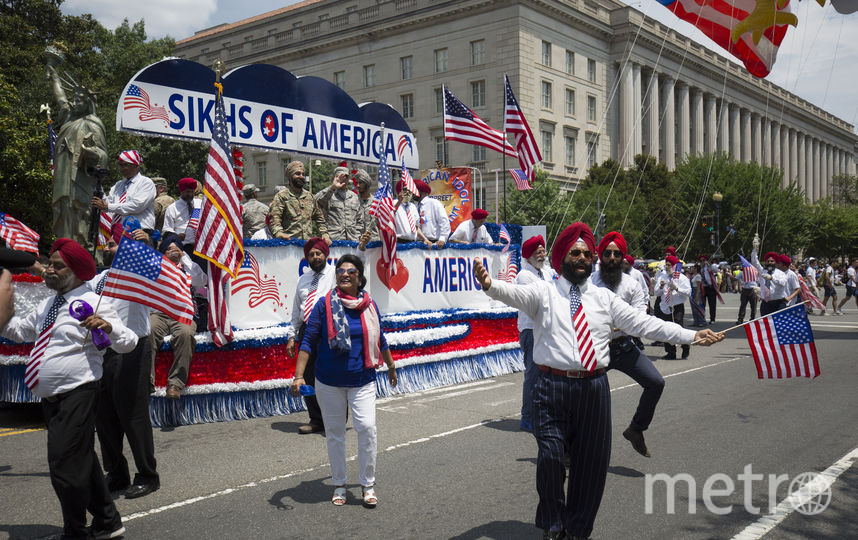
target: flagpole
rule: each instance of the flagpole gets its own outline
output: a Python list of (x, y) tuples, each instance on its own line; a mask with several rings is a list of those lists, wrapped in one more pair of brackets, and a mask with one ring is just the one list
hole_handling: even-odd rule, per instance
[[(745, 326), (755, 321), (766, 318), (770, 317), (776, 314), (804, 304), (808, 301), (802, 301), (802, 302), (792, 305), (762, 317), (756, 318), (758, 319), (753, 319), (738, 325), (735, 325), (731, 327), (721, 331), (720, 333), (725, 333), (732, 330)], [(694, 341), (690, 345), (694, 345), (702, 341), (705, 341), (705, 338)]]
[[(504, 150), (502, 154), (502, 171), (504, 174), (503, 197), (504, 206), (503, 209), (503, 223), (506, 219), (506, 187), (505, 176), (506, 172), (505, 161), (506, 156), (505, 147), (507, 143), (506, 131), (505, 130), (505, 126), (504, 124), (503, 139), (503, 143)], [(498, 216), (499, 221), (501, 216)]]

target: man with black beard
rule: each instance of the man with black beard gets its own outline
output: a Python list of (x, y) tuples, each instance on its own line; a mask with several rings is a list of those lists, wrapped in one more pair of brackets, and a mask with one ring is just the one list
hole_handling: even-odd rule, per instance
[[(328, 244), (320, 236), (308, 239), (304, 247), (305, 260), (310, 268), (298, 278), (291, 314), (291, 326), (287, 328), (287, 350), (290, 356), (294, 356), (296, 340), (301, 342), (308, 319), (317, 301), (325, 296), (336, 285), (336, 275), (334, 266), (327, 263), (329, 252)], [(305, 396), (309, 419), (308, 424), (300, 426), (298, 431), (301, 435), (324, 431), (324, 426), (321, 411), (315, 396)], [(314, 382), (314, 365), (316, 353), (312, 351), (303, 374), (303, 383), (312, 386)]]
[(317, 235), (325, 239), (327, 245), (331, 244), (325, 217), (318, 203), (310, 192), (303, 189), (306, 183), (304, 165), (299, 161), (292, 161), (286, 167), (287, 187), (276, 194), (270, 205), (269, 220), (269, 227), (271, 235), (275, 238), (286, 240), (295, 239), (301, 239), (306, 240)]
[[(605, 372), (610, 360), (609, 344), (614, 327), (629, 334), (689, 344), (699, 339), (702, 344), (709, 345), (723, 339), (723, 334), (717, 334), (708, 329), (695, 332), (649, 316), (632, 307), (608, 289), (595, 286), (589, 279), (596, 245), (591, 231), (585, 223), (574, 223), (562, 231), (551, 250), (551, 266), (562, 275), (551, 282), (539, 280), (526, 285), (518, 285), (492, 280), (488, 271), (479, 259), (474, 260), (474, 275), (488, 296), (526, 313), (534, 322), (534, 359), (539, 371), (533, 390), (533, 433), (538, 442), (537, 476), (538, 505), (536, 515), (536, 526), (544, 530), (544, 538), (587, 538), (591, 533), (604, 490), (611, 446), (610, 390)], [(567, 493), (563, 492), (566, 471), (563, 462), (564, 451), (568, 448), (571, 460)]]
[(788, 280), (787, 274), (776, 266), (780, 256), (777, 252), (769, 252), (764, 256), (765, 268), (761, 265), (757, 254), (759, 245), (758, 241), (755, 237), (750, 262), (758, 269), (761, 299), (760, 315), (763, 317), (786, 307), (786, 303)]
[[(622, 434), (629, 441), (637, 452), (646, 457), (651, 456), (644, 439), (643, 433), (652, 421), (656, 407), (664, 388), (664, 380), (649, 358), (635, 345), (631, 337), (620, 331), (614, 331), (609, 345), (610, 353), (609, 369), (617, 369), (630, 377), (644, 389), (635, 414), (629, 426)], [(601, 264), (599, 270), (592, 274), (591, 280), (594, 285), (606, 288), (617, 294), (623, 300), (637, 310), (646, 313), (648, 302), (638, 282), (624, 271), (623, 262), (627, 249), (627, 244), (621, 233), (613, 231), (603, 237), (597, 248)]]

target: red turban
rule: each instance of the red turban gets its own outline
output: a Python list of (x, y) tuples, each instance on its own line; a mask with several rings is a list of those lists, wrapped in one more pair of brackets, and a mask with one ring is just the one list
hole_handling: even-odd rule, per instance
[(330, 252), (329, 247), (326, 241), (319, 237), (312, 237), (305, 242), (304, 251), (305, 258), (308, 258), (310, 250), (315, 248), (322, 252), (327, 259)]
[(791, 263), (791, 258), (789, 257), (785, 254), (781, 254), (779, 258), (780, 265), (781, 264), (785, 266), (789, 266)]
[(566, 227), (559, 235), (552, 247), (551, 260), (551, 264), (556, 272), (561, 273), (563, 260), (571, 248), (579, 239), (584, 241), (590, 251), (595, 253), (596, 249), (595, 239), (589, 227), (585, 223), (577, 222)]
[(780, 261), (780, 256), (778, 253), (774, 252), (767, 252), (763, 258), (763, 262), (769, 259), (770, 257), (774, 259), (776, 263)]
[(540, 246), (544, 248), (545, 246), (545, 241), (541, 234), (527, 239), (522, 245), (522, 255), (525, 259), (529, 259)]
[(634, 266), (635, 260), (633, 256), (627, 254), (627, 255), (624, 256), (624, 260), (630, 264), (630, 265)]
[(482, 209), (478, 208), (472, 211), (471, 215), (472, 219), (478, 219), (476, 220), (486, 219), (488, 215), (488, 212)]
[(674, 266), (679, 262), (679, 260), (676, 256), (670, 255), (665, 258), (666, 263), (668, 263)]
[(668, 254), (676, 256), (676, 248), (673, 246), (669, 246), (665, 249), (665, 253)]
[(627, 250), (627, 242), (619, 232), (613, 231), (604, 235), (598, 246), (597, 250), (600, 257), (610, 243), (614, 242), (625, 257)]
[(96, 274), (96, 268), (95, 261), (86, 249), (73, 240), (66, 238), (60, 238), (55, 241), (50, 250), (50, 254), (59, 251), (62, 258), (65, 263), (80, 280), (87, 281), (93, 278)]
[(420, 180), (415, 180), (416, 187), (417, 187), (419, 192), (422, 193), (431, 193), (431, 188), (427, 182)]
[(179, 191), (184, 191), (190, 189), (196, 190), (197, 186), (197, 181), (192, 178), (183, 178), (178, 181), (178, 185)]
[(396, 183), (395, 189), (397, 194), (401, 192), (405, 187), (404, 181), (400, 180)]
[(708, 256), (704, 254), (702, 254), (698, 256), (698, 261), (706, 261), (708, 258)]

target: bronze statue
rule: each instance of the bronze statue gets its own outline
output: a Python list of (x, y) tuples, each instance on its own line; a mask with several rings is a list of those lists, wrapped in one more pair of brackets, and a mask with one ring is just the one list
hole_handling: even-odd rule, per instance
[[(53, 215), (53, 232), (58, 237), (72, 238), (84, 246), (87, 242), (88, 219), (95, 182), (91, 175), (95, 166), (107, 167), (108, 161), (107, 147), (104, 124), (96, 115), (96, 95), (88, 88), (79, 84), (67, 74), (62, 78), (57, 74), (56, 67), (63, 59), (63, 54), (56, 48), (49, 46), (46, 50), (47, 72), (59, 110), (55, 125), (58, 129), (54, 155), (53, 195), (52, 199)], [(71, 96), (70, 101), (66, 95), (67, 91)]]

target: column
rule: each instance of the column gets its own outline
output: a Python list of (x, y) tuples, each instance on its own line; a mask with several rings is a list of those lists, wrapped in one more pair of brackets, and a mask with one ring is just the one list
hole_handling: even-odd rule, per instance
[(771, 123), (770, 124), (771, 139), (768, 147), (770, 150), (771, 165), (778, 169), (780, 169), (783, 174), (783, 168), (781, 158), (782, 136), (781, 138), (780, 124), (775, 122), (766, 121)]
[(833, 175), (838, 177), (841, 173), (840, 153), (840, 149), (835, 147), (833, 151), (833, 163), (834, 171)]
[(824, 165), (823, 161), (824, 155), (824, 145), (822, 141), (818, 139), (814, 139), (814, 172), (815, 176), (814, 181), (814, 191), (817, 200), (822, 198), (822, 187), (824, 183)]
[(704, 151), (713, 154), (717, 152), (717, 113), (716, 106), (717, 104), (715, 96), (710, 95), (705, 96), (705, 112), (706, 138), (704, 146)]
[(746, 110), (741, 110), (741, 140), (742, 146), (741, 157), (741, 161), (746, 163), (752, 161), (752, 140), (751, 113)]
[(780, 158), (781, 168), (783, 172), (783, 186), (787, 186), (791, 180), (790, 171), (789, 135), (788, 128), (779, 124), (777, 127), (780, 135)]
[(680, 160), (684, 160), (686, 156), (691, 151), (690, 144), (690, 104), (689, 87), (683, 83), (679, 83), (678, 112), (679, 119), (678, 138), (678, 155)]
[(756, 114), (752, 114), (752, 144), (753, 144), (751, 161), (754, 161), (762, 165), (762, 126), (761, 117)]
[(650, 80), (650, 85), (648, 97), (648, 115), (649, 115), (647, 144), (649, 154), (657, 159), (660, 159), (659, 124), (661, 119), (660, 108), (660, 97), (659, 78), (658, 73), (652, 72)]
[(829, 188), (831, 187), (834, 174), (834, 149), (832, 145), (828, 144), (826, 146), (826, 161), (827, 169), (826, 180), (823, 186), (823, 197), (827, 197), (832, 190)]
[(675, 90), (676, 80), (671, 77), (665, 77), (665, 85), (663, 105), (664, 109), (664, 116), (661, 129), (664, 136), (664, 162), (669, 170), (674, 170), (676, 165), (675, 155), (676, 153), (676, 144)]
[(742, 160), (741, 142), (741, 113), (739, 107), (736, 105), (730, 105), (730, 152), (735, 160), (740, 161)]
[(632, 64), (633, 84), (633, 94), (634, 108), (633, 112), (634, 118), (634, 135), (631, 155), (632, 163), (634, 157), (642, 152), (642, 123), (643, 119), (641, 74), (641, 66), (638, 64)]
[(726, 101), (722, 99), (719, 107), (718, 130), (718, 145), (717, 149), (719, 152), (730, 153), (730, 131), (729, 106)]
[(811, 136), (807, 135), (806, 138), (806, 146), (808, 154), (807, 175), (807, 182), (809, 191), (811, 194), (811, 202), (815, 202), (818, 198), (818, 187), (816, 173), (817, 164), (816, 159), (817, 149), (818, 149), (816, 141)]
[(633, 161), (631, 151), (631, 144), (633, 136), (635, 112), (634, 109), (634, 95), (633, 70), (630, 62), (626, 62), (620, 74), (620, 103), (619, 126), (619, 139), (617, 143), (617, 147), (618, 161), (622, 167), (629, 167)]
[(703, 94), (700, 89), (695, 88), (691, 93), (691, 118), (693, 138), (693, 142), (692, 151), (700, 156), (704, 153), (704, 130), (705, 126), (704, 121)]
[(771, 167), (773, 166), (772, 155), (772, 122), (767, 118), (763, 118), (761, 123), (762, 127), (762, 161), (763, 165)]
[(799, 182), (799, 153), (800, 151), (798, 147), (797, 134), (794, 129), (789, 129), (789, 161), (790, 181), (796, 180), (795, 181)]
[(809, 154), (805, 146), (806, 136), (803, 134), (795, 132), (797, 145), (796, 146), (797, 150), (796, 155), (798, 186), (805, 194), (806, 199), (809, 201), (812, 194), (808, 189), (807, 180), (807, 158)]

